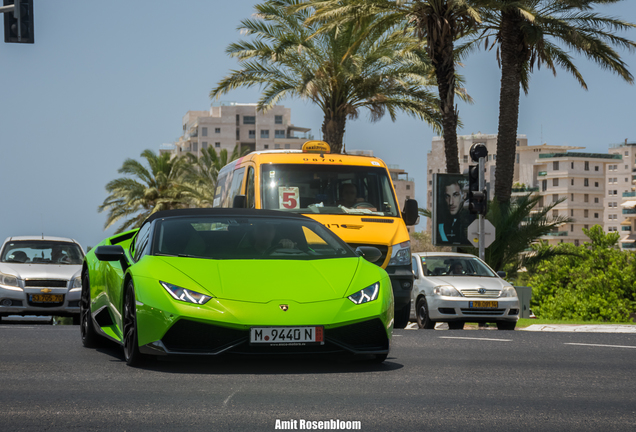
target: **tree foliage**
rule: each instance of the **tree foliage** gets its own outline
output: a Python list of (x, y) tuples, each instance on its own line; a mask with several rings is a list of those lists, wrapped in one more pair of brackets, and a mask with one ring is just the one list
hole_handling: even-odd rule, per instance
[(591, 239), (579, 247), (566, 243), (555, 246), (557, 250), (564, 253), (552, 259), (543, 261), (529, 277), (526, 283), (533, 288), (532, 307), (533, 311), (539, 318), (548, 319), (601, 321), (612, 322), (626, 322), (636, 309), (636, 257), (633, 253), (620, 251), (616, 247), (620, 235), (616, 233), (605, 234), (598, 224), (582, 231)]
[(312, 7), (300, 7), (300, 0), (268, 0), (256, 6), (255, 18), (242, 21), (240, 30), (252, 39), (230, 44), (226, 51), (229, 55), (238, 59), (241, 69), (233, 71), (219, 82), (209, 95), (214, 98), (240, 87), (259, 86), (263, 88), (262, 96), (258, 102), (258, 108), (265, 111), (286, 97), (297, 97), (310, 101), (320, 108), (324, 115), (322, 130), (324, 140), (330, 144), (333, 153), (342, 153), (346, 119), (356, 119), (362, 110), (368, 110), (371, 121), (377, 121), (387, 113), (394, 122), (399, 111), (423, 120), (440, 131), (441, 119), (435, 94), (429, 90), (436, 83), (431, 74), (430, 61), (414, 36), (398, 27), (375, 25), (376, 16), (362, 17), (358, 20), (321, 33), (317, 24), (306, 24), (313, 11)]

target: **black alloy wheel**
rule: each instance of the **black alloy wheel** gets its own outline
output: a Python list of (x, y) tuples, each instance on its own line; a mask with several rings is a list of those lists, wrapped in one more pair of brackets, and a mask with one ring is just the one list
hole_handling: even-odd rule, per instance
[(417, 324), (420, 329), (434, 329), (436, 323), (430, 319), (427, 302), (425, 297), (420, 297), (417, 302), (416, 307)]
[(140, 353), (138, 343), (136, 316), (136, 300), (133, 281), (132, 280), (128, 282), (124, 300), (123, 322), (124, 320), (123, 331), (123, 344), (125, 360), (128, 366), (139, 366), (146, 362), (147, 357)]
[(102, 340), (96, 331), (91, 317), (90, 308), (90, 282), (88, 272), (87, 272), (82, 275), (82, 286), (80, 302), (80, 310), (79, 321), (81, 337), (83, 345), (88, 348), (95, 348), (101, 345)]

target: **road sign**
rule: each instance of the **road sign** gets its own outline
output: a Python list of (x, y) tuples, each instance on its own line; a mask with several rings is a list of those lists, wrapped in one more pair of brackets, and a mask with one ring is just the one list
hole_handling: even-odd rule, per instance
[[(469, 240), (474, 247), (479, 247), (479, 220), (475, 220), (468, 226), (467, 235)], [(488, 247), (494, 242), (495, 238), (495, 227), (488, 220), (484, 220), (485, 231), (484, 240), (484, 247)]]

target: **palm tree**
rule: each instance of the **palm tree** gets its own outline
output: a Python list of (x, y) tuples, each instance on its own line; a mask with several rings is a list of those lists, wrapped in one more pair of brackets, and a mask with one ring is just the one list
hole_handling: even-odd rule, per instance
[(424, 51), (419, 46), (415, 37), (392, 26), (373, 26), (374, 17), (364, 18), (362, 26), (352, 22), (319, 34), (317, 24), (304, 25), (311, 13), (310, 9), (290, 9), (300, 4), (301, 0), (270, 0), (256, 6), (258, 19), (242, 21), (240, 29), (246, 34), (254, 36), (253, 40), (232, 43), (225, 52), (239, 60), (242, 69), (233, 71), (211, 91), (210, 96), (214, 98), (240, 87), (263, 86), (263, 94), (258, 103), (258, 109), (266, 110), (285, 97), (293, 96), (312, 101), (325, 113), (322, 128), (323, 136), (335, 153), (343, 152), (343, 138), (347, 119), (356, 119), (363, 107), (369, 111), (371, 121), (378, 121), (387, 112), (394, 121), (399, 110), (426, 122), (436, 130), (440, 130), (441, 119), (436, 96), (427, 89), (435, 82), (430, 78), (431, 67)]
[[(324, 23), (327, 29), (336, 28), (356, 22), (361, 28), (364, 34), (365, 19), (371, 18), (371, 24), (393, 27), (405, 23), (414, 30), (420, 40), (426, 39), (425, 49), (431, 62), (437, 82), (446, 160), (446, 172), (451, 173), (460, 173), (457, 138), (458, 114), (454, 99), (459, 88), (455, 68), (456, 57), (454, 46), (455, 41), (473, 30), (480, 20), (478, 12), (472, 5), (473, 1), (467, 0), (313, 0), (306, 3), (316, 9), (316, 15), (308, 19), (310, 23), (316, 21)], [(464, 92), (460, 91), (460, 96), (467, 98)]]
[(230, 162), (235, 160), (247, 153), (250, 149), (246, 149), (241, 153), (237, 144), (230, 155), (226, 149), (222, 149), (218, 154), (214, 148), (210, 147), (203, 149), (199, 158), (189, 153), (186, 155), (189, 163), (184, 166), (184, 175), (182, 180), (183, 196), (187, 201), (190, 207), (203, 208), (208, 207), (212, 207), (217, 183), (218, 174), (221, 169)]
[(629, 83), (633, 83), (633, 77), (619, 55), (612, 47), (626, 48), (632, 52), (636, 46), (634, 42), (616, 35), (616, 31), (634, 28), (633, 24), (593, 12), (592, 8), (597, 5), (616, 3), (622, 0), (479, 0), (482, 20), (481, 32), (471, 43), (483, 41), (485, 47), (497, 45), (497, 57), (500, 63), (502, 75), (500, 93), (495, 195), (501, 203), (510, 200), (514, 170), (518, 121), (520, 88), (527, 94), (529, 87), (529, 76), (536, 66), (540, 68), (543, 64), (555, 74), (557, 66), (572, 74), (583, 88), (587, 90), (587, 85), (569, 52), (580, 54), (595, 62), (602, 68), (612, 71)]
[(185, 207), (185, 203), (180, 185), (180, 180), (186, 162), (184, 158), (178, 157), (171, 159), (170, 153), (165, 153), (158, 156), (152, 150), (146, 149), (140, 155), (147, 161), (148, 169), (139, 161), (132, 159), (126, 159), (118, 172), (132, 177), (123, 177), (110, 181), (106, 186), (109, 195), (98, 208), (99, 213), (108, 209), (108, 216), (104, 228), (105, 230), (121, 219), (129, 218), (117, 229), (116, 233), (120, 233), (129, 229), (138, 228), (148, 216), (158, 211)]

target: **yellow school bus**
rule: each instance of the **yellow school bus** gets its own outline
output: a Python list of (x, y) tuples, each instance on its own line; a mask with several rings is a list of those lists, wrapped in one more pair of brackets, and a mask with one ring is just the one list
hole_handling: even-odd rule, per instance
[(303, 150), (273, 150), (255, 151), (223, 167), (219, 173), (213, 207), (241, 207), (287, 211), (302, 214), (322, 223), (355, 249), (359, 246), (373, 246), (380, 250), (382, 256), (376, 263), (386, 270), (391, 278), (395, 302), (395, 328), (404, 328), (408, 322), (413, 276), (411, 265), (410, 240), (406, 226), (415, 224), (418, 216), (416, 200), (406, 200), (403, 213), (399, 208), (395, 191), (386, 164), (378, 157), (331, 154), (327, 143), (320, 141), (309, 141), (303, 145)]

